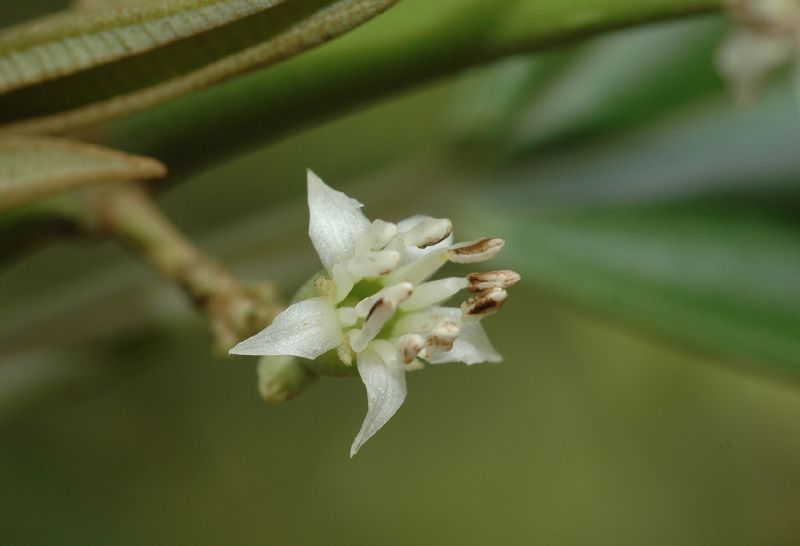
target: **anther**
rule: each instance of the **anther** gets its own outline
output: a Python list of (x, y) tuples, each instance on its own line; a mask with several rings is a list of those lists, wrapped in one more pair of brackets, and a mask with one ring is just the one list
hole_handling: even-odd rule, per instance
[(473, 292), (478, 292), (492, 288), (501, 288), (506, 289), (516, 284), (521, 278), (519, 274), (510, 270), (499, 270), (501, 271), (479, 272), (469, 274), (467, 278), (469, 284), (468, 289)]
[(455, 263), (471, 263), (482, 262), (490, 259), (499, 253), (505, 245), (505, 240), (497, 238), (484, 238), (474, 241), (457, 244), (448, 249), (448, 256), (450, 260)]
[(420, 248), (426, 248), (439, 243), (445, 239), (451, 234), (453, 229), (452, 222), (448, 219), (425, 218), (413, 228), (408, 231), (401, 234), (404, 243), (408, 245)]
[(413, 362), (425, 347), (425, 339), (421, 336), (417, 334), (407, 334), (400, 337), (398, 341), (398, 355), (402, 362), (407, 365)]
[(493, 287), (482, 291), (465, 301), (462, 305), (462, 312), (466, 315), (481, 317), (490, 315), (497, 312), (503, 305), (507, 297), (507, 292), (503, 288)]
[(437, 325), (428, 335), (426, 339), (426, 346), (437, 351), (447, 351), (451, 350), (455, 341), (459, 334), (460, 330), (459, 326), (453, 321), (446, 320)]

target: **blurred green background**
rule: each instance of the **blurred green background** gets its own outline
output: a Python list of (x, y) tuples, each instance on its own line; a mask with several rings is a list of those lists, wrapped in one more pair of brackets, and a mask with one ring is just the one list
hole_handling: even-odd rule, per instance
[[(161, 195), (167, 213), (203, 247), (248, 280), (277, 279), (288, 294), (318, 268), (305, 232), (304, 174), (307, 166), (367, 204), (368, 216), (395, 220), (416, 212), (453, 216), (460, 238), (494, 234), (510, 241), (497, 263), (520, 270), (525, 281), (514, 290), (503, 312), (485, 323), (506, 361), (499, 365), (434, 367), (409, 375), (409, 399), (396, 417), (351, 461), (347, 450), (367, 408), (359, 381), (323, 379), (285, 406), (266, 407), (257, 396), (253, 359), (212, 357), (207, 326), (178, 293), (127, 252), (108, 241), (50, 245), (0, 273), (0, 545), (280, 544), (285, 545), (419, 544), (788, 545), (800, 543), (800, 395), (796, 380), (800, 362), (800, 240), (798, 234), (800, 116), (788, 86), (778, 79), (753, 109), (736, 110), (713, 69), (712, 55), (725, 29), (721, 18), (707, 17), (616, 33), (537, 56), (512, 58), (392, 99), (213, 167)], [(5, 24), (59, 6), (43, 2), (3, 12)], [(372, 24), (393, 25), (393, 11)]]

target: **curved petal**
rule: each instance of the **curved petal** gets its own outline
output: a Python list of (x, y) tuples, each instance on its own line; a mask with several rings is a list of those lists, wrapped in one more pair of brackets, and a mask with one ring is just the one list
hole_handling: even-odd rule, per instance
[(357, 365), (359, 373), (367, 391), (368, 403), (368, 411), (362, 426), (351, 447), (350, 454), (352, 458), (365, 442), (370, 438), (392, 417), (402, 404), (407, 393), (404, 368), (397, 363), (394, 347), (390, 344), (389, 351), (381, 351), (388, 354), (380, 355), (372, 346), (381, 344), (377, 342), (358, 354)]
[(289, 355), (313, 359), (330, 350), (339, 346), (343, 340), (342, 330), (335, 308), (327, 298), (313, 298), (295, 303), (278, 315), (268, 327), (257, 334), (243, 341), (230, 350), (230, 354), (249, 355)]
[(432, 364), (437, 364), (453, 362), (461, 362), (469, 365), (487, 362), (496, 363), (502, 361), (502, 357), (493, 346), (481, 324), (477, 321), (470, 321), (464, 320), (461, 325), (461, 330), (450, 351), (433, 354), (427, 360)]
[[(451, 232), (445, 239), (434, 245), (424, 248), (419, 248), (412, 246), (405, 246), (403, 258), (401, 265), (409, 262), (418, 260), (428, 255), (450, 247), (453, 244), (454, 236)], [(431, 218), (430, 216), (418, 214), (405, 219), (397, 223), (398, 231), (402, 233), (409, 231), (417, 226), (425, 220)]]
[(341, 263), (353, 256), (356, 241), (361, 234), (371, 226), (370, 222), (361, 211), (362, 204), (343, 193), (330, 188), (315, 174), (309, 170), (307, 174), (309, 216), (309, 235), (324, 267), (330, 272), (335, 264)]

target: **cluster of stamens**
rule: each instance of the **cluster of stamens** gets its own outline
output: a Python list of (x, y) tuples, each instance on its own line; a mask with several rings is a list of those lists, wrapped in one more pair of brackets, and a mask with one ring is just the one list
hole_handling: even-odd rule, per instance
[[(451, 350), (465, 325), (497, 312), (505, 302), (508, 288), (520, 280), (520, 275), (510, 270), (472, 273), (463, 278), (453, 277), (430, 281), (426, 280), (446, 263), (467, 264), (483, 262), (494, 257), (506, 244), (502, 239), (485, 238), (465, 243), (451, 245), (452, 223), (447, 219), (424, 218), (410, 221), (410, 227), (377, 220), (358, 238), (353, 256), (332, 268), (330, 281), (320, 289), (334, 300), (345, 335), (337, 355), (346, 364), (352, 364), (354, 355), (364, 350), (376, 339), (390, 341), (396, 349), (398, 360), (409, 370), (421, 368), (424, 364), (419, 359), (430, 360)], [(475, 293), (457, 308), (435, 307), (463, 289)]]

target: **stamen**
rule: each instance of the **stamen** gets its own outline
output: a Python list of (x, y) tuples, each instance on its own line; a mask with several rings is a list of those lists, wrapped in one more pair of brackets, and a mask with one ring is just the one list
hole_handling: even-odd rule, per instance
[(425, 347), (425, 339), (421, 336), (417, 334), (406, 334), (408, 335), (401, 336), (398, 341), (398, 356), (402, 362), (407, 365), (413, 362)]
[(448, 219), (425, 218), (413, 228), (401, 234), (403, 241), (406, 245), (412, 246), (423, 249), (437, 244), (447, 238), (452, 232), (453, 227), (452, 222)]
[(455, 263), (473, 263), (482, 262), (490, 259), (499, 253), (505, 245), (505, 240), (497, 238), (484, 238), (479, 240), (453, 245), (448, 251), (449, 260)]
[(357, 353), (363, 351), (367, 346), (380, 332), (383, 327), (394, 314), (398, 304), (393, 300), (386, 298), (381, 298), (371, 308), (361, 329), (352, 331), (350, 341), (352, 349)]
[(463, 303), (461, 307), (464, 314), (475, 317), (482, 317), (490, 315), (497, 312), (503, 305), (507, 297), (507, 293), (503, 288), (493, 287), (485, 290), (470, 298)]
[(383, 289), (371, 296), (364, 299), (355, 306), (355, 313), (360, 317), (366, 317), (371, 311), (376, 302), (381, 299), (388, 299), (394, 301), (395, 304), (400, 304), (409, 298), (414, 291), (414, 286), (408, 282), (403, 282)]
[(460, 330), (459, 326), (454, 321), (445, 320), (439, 324), (436, 328), (432, 330), (426, 339), (426, 347), (434, 351), (447, 351), (451, 350), (455, 341), (459, 334)]
[(405, 370), (408, 372), (421, 370), (425, 368), (425, 364), (419, 359), (415, 359), (406, 365), (405, 363)]
[(468, 289), (473, 292), (478, 292), (492, 288), (502, 288), (506, 289), (516, 284), (521, 278), (519, 274), (510, 270), (499, 270), (501, 271), (484, 272), (470, 273), (467, 278), (469, 285)]
[(358, 254), (347, 261), (347, 270), (352, 274), (361, 278), (372, 277), (376, 277), (390, 273), (396, 268), (400, 261), (401, 257), (399, 253), (394, 251), (372, 251), (361, 254)]
[[(399, 336), (410, 333), (419, 333), (424, 335), (431, 331), (447, 317), (440, 312), (419, 312), (402, 315), (392, 329), (392, 335)], [(457, 313), (461, 314), (459, 309), (453, 309)]]
[(461, 290), (467, 288), (468, 283), (467, 279), (459, 278), (446, 278), (444, 279), (427, 282), (417, 286), (412, 296), (400, 306), (405, 311), (410, 311), (423, 308), (447, 300)]

